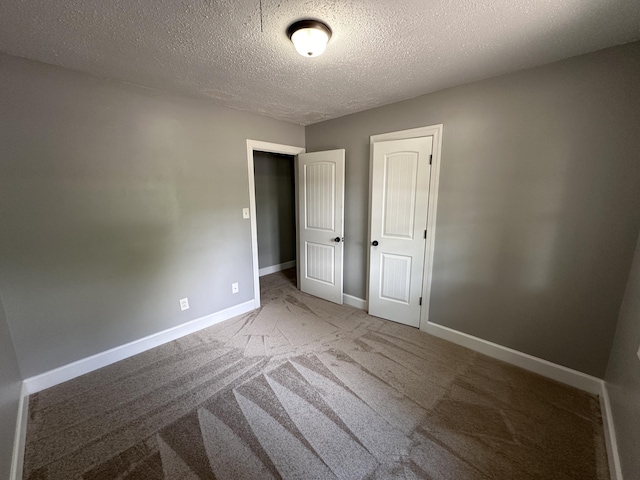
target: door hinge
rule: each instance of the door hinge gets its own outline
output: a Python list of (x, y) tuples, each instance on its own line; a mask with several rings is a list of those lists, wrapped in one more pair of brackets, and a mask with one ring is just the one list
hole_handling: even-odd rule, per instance
[(428, 238), (427, 237), (427, 230), (424, 230), (424, 239)]
[(432, 163), (433, 156), (434, 155), (430, 154), (429, 164), (431, 165)]
[(420, 297), (419, 302), (420, 307), (422, 304), (422, 297)]

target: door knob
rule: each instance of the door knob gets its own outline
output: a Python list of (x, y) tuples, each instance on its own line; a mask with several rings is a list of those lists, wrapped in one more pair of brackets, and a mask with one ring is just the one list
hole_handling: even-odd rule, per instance
[(378, 246), (378, 244), (379, 244), (377, 240), (374, 240), (372, 243), (373, 246)]
[(341, 241), (341, 237), (335, 237), (334, 242), (339, 243)]

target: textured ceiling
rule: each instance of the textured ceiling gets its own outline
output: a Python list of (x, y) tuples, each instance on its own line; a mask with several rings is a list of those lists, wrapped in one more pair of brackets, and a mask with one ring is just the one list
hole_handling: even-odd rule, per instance
[[(186, 95), (207, 98), (219, 104), (305, 125), (428, 93), (440, 89), (640, 39), (640, 0), (263, 0), (262, 32), (259, 0), (1, 0), (0, 5), (0, 51), (101, 76)], [(301, 18), (318, 18), (329, 24), (334, 33), (324, 55), (311, 59), (303, 57), (296, 52), (285, 34), (288, 25)]]

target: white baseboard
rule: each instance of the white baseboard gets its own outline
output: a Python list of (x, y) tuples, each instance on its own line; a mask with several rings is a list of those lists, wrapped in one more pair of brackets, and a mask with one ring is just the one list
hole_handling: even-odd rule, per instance
[(26, 387), (23, 381), (22, 386), (17, 415), (17, 418), (14, 439), (12, 460), (9, 479), (12, 480), (21, 480), (23, 471), (24, 455), (26, 435), (28, 416), (28, 395)]
[(425, 331), (432, 335), (503, 361), (592, 394), (600, 395), (602, 380), (598, 378), (548, 361), (501, 345), (497, 344), (436, 324), (428, 322)]
[(119, 361), (208, 327), (231, 318), (248, 312), (255, 309), (255, 300), (250, 301), (226, 309), (143, 338), (74, 362), (36, 376), (28, 378), (24, 382), (28, 395), (64, 382)]
[(618, 451), (617, 440), (611, 407), (606, 382), (602, 380), (601, 385), (600, 402), (607, 452), (611, 480), (623, 480), (620, 461)]
[(259, 269), (259, 276), (261, 277), (270, 274), (278, 272), (284, 270), (295, 267), (297, 262), (294, 260), (288, 262)]
[(357, 297), (346, 294), (343, 294), (343, 303), (350, 306), (363, 310), (367, 310), (367, 305), (365, 300)]

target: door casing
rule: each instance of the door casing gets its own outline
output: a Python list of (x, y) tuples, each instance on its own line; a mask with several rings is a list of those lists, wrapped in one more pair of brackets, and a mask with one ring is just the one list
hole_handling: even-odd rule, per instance
[(429, 312), (434, 254), (437, 207), (443, 128), (443, 123), (438, 125), (428, 126), (370, 136), (370, 162), (368, 226), (367, 271), (366, 279), (367, 305), (368, 310), (369, 280), (369, 273), (371, 257), (371, 218), (372, 210), (373, 158), (373, 144), (379, 142), (433, 136), (431, 175), (429, 189), (427, 216), (427, 238), (425, 244), (425, 258), (423, 274), (422, 301), (419, 329), (426, 332), (429, 321)]
[[(293, 155), (295, 164), (295, 156), (301, 153), (305, 153), (307, 149), (300, 147), (246, 139), (247, 149), (248, 175), (249, 185), (249, 201), (253, 266), (254, 300), (254, 308), (259, 308), (261, 304), (260, 299), (259, 267), (258, 256), (257, 222), (256, 213), (255, 184), (254, 159), (254, 151), (291, 155)], [(297, 218), (296, 214), (296, 236), (298, 231)], [(296, 190), (296, 205), (297, 203), (297, 188)], [(296, 244), (298, 243), (296, 238)]]

